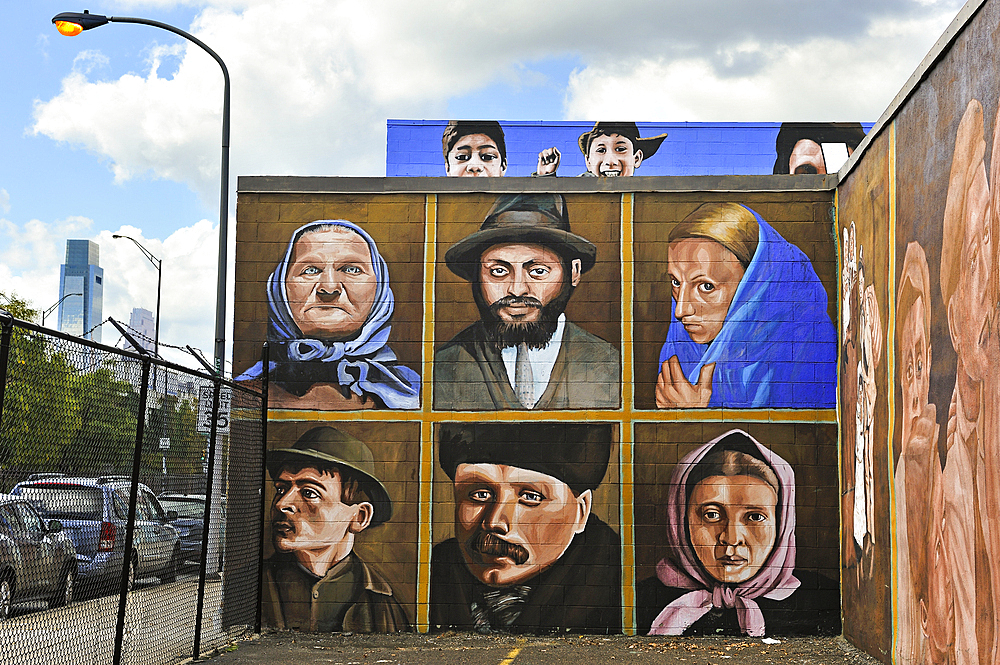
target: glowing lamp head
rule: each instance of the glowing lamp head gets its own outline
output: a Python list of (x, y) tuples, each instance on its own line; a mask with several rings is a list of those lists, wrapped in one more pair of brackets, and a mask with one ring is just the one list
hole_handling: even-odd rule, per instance
[(75, 36), (79, 34), (83, 31), (98, 27), (107, 24), (111, 19), (103, 15), (91, 14), (86, 9), (83, 13), (67, 12), (59, 14), (52, 19), (52, 22), (60, 33), (65, 36)]
[(83, 27), (79, 24), (67, 21), (54, 21), (55, 25), (59, 33), (65, 36), (75, 36), (79, 34), (83, 31)]

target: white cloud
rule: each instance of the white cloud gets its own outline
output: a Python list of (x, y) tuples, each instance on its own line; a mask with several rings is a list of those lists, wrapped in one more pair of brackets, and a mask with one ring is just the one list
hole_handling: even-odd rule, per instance
[(0, 188), (0, 209), (5, 214), (9, 212), (11, 208), (10, 203), (10, 198), (9, 194), (6, 189)]
[[(960, 6), (958, 0), (886, 0), (880, 3), (756, 2), (718, 2), (711, 7), (679, 0), (632, 0), (615, 10), (631, 17), (620, 29), (608, 17), (607, 3), (587, 0), (541, 3), (525, 0), (488, 4), (469, 0), (376, 0), (365, 4), (347, 0), (302, 0), (293, 4), (276, 0), (135, 0), (119, 3), (136, 12), (184, 5), (202, 7), (190, 30), (219, 53), (232, 74), (232, 174), (383, 175), (386, 117), (441, 117), (450, 97), (465, 95), (498, 81), (529, 80), (538, 75), (523, 63), (572, 56), (585, 64), (566, 81), (566, 118), (624, 117), (646, 120), (698, 120), (875, 119)], [(56, 97), (36, 102), (34, 133), (85, 147), (108, 160), (118, 181), (145, 174), (187, 183), (209, 203), (216, 201), (220, 147), (221, 75), (217, 66), (198, 46), (151, 48), (145, 71), (103, 81), (94, 77), (116, 66), (94, 68), (96, 55), (81, 56)], [(176, 44), (171, 36), (154, 30), (149, 39), (160, 44)]]
[[(651, 57), (599, 62), (572, 73), (567, 90), (566, 116), (579, 118), (628, 117), (638, 120), (707, 121), (873, 121), (878, 119), (933, 43), (927, 36), (941, 32), (954, 15), (948, 10), (917, 20), (874, 20), (864, 35), (847, 40), (821, 36), (796, 44), (763, 44), (749, 40), (718, 51), (711, 57), (703, 56), (679, 59)], [(738, 77), (729, 75), (725, 68), (741, 61), (757, 62), (754, 70)]]
[[(93, 232), (91, 220), (80, 217), (49, 223), (34, 219), (21, 226), (0, 218), (0, 247), (7, 248), (0, 253), (0, 284), (29, 301), (37, 309), (45, 309), (59, 299), (59, 267), (64, 261), (66, 239), (85, 238), (97, 242), (100, 247), (100, 265), (105, 270), (103, 318), (112, 317), (122, 323), (128, 324), (132, 308), (141, 307), (156, 312), (157, 270), (129, 240), (111, 238), (114, 233), (132, 237), (163, 262), (160, 339), (163, 344), (191, 345), (202, 350), (211, 360), (213, 349), (216, 293), (216, 264), (218, 248), (218, 226), (206, 220), (178, 229), (164, 240), (145, 237), (141, 229), (130, 226)], [(189, 366), (196, 366), (196, 362), (186, 353), (163, 351), (165, 356)], [(110, 324), (105, 324), (102, 333), (104, 344), (114, 344), (120, 335)], [(55, 328), (56, 321), (51, 314), (46, 324)], [(231, 315), (227, 325), (227, 337), (232, 325)]]

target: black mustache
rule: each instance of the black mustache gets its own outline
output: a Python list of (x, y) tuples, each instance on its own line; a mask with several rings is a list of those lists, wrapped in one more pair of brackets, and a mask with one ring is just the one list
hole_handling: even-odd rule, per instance
[(490, 308), (493, 313), (497, 314), (501, 308), (512, 306), (526, 306), (540, 309), (544, 306), (541, 301), (531, 296), (516, 296), (510, 295), (502, 298), (491, 304)]
[(470, 540), (469, 546), (474, 551), (493, 556), (511, 558), (518, 566), (527, 562), (529, 558), (529, 553), (524, 547), (518, 544), (508, 542), (491, 533), (480, 531)]

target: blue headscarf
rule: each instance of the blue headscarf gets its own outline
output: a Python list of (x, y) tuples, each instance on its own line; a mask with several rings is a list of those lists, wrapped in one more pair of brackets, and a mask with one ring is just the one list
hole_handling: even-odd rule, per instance
[(765, 408), (827, 408), (836, 406), (836, 378), (837, 334), (827, 311), (827, 294), (810, 261), (801, 250), (784, 239), (754, 211), (747, 208), (756, 218), (759, 228), (757, 249), (738, 287), (719, 335), (707, 345), (694, 342), (676, 316), (675, 303), (671, 301), (671, 319), (659, 359), (660, 365), (676, 354), (688, 380), (695, 384), (704, 365), (715, 363), (709, 407)]
[[(327, 363), (329, 373), (323, 380), (345, 387), (358, 396), (375, 395), (390, 409), (415, 409), (419, 407), (420, 377), (416, 372), (401, 364), (387, 344), (391, 330), (390, 322), (394, 309), (394, 297), (390, 287), (388, 267), (378, 251), (374, 240), (358, 226), (346, 220), (318, 220), (301, 227), (293, 234), (284, 256), (268, 279), (267, 290), (269, 317), (268, 339), (277, 346), (276, 353), (289, 361)], [(336, 226), (344, 227), (358, 234), (368, 245), (377, 281), (377, 289), (372, 307), (357, 337), (348, 341), (327, 341), (304, 336), (294, 321), (288, 303), (285, 283), (295, 244), (306, 233)], [(259, 362), (236, 380), (254, 379), (262, 374), (262, 364)], [(269, 363), (269, 371), (273, 371), (279, 364), (273, 361)]]

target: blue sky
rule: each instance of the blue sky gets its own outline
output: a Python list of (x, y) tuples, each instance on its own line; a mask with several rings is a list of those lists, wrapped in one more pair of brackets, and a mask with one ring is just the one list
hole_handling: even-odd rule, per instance
[(0, 33), (0, 291), (15, 291), (42, 309), (58, 300), (58, 275), (67, 237), (98, 240), (106, 279), (104, 315), (127, 321), (132, 306), (155, 307), (156, 273), (129, 242), (111, 240), (111, 233), (132, 234), (165, 262), (161, 341), (195, 346), (212, 355), (214, 289), (217, 245), (221, 75), (208, 55), (167, 32), (139, 25), (111, 24), (73, 38), (60, 36), (49, 21), (58, 12), (90, 9), (93, 13), (153, 18), (194, 32), (223, 56), (233, 77), (232, 203), (238, 174), (384, 176), (386, 118), (494, 118), (502, 120), (587, 120), (628, 117), (639, 121), (693, 121), (876, 120), (961, 7), (957, 0), (822, 1), (786, 0), (691, 2), (676, 0), (628, 0), (613, 7), (590, 0), (542, 3), (524, 0), (487, 4), (465, 0), (374, 0), (364, 3), (335, 0), (126, 0), (77, 6), (43, 0), (0, 0), (5, 19)]

